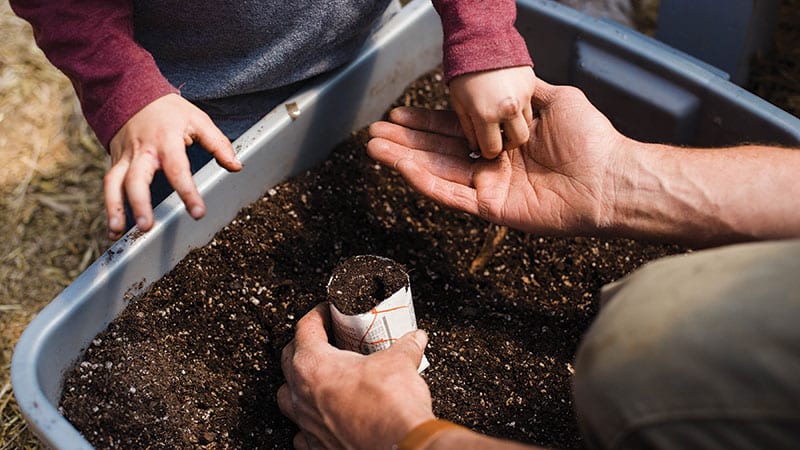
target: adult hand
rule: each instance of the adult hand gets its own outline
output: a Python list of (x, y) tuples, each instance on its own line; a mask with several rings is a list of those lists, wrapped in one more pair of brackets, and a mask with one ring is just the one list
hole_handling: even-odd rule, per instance
[(176, 94), (169, 94), (150, 103), (128, 120), (110, 141), (111, 166), (104, 179), (105, 204), (108, 220), (109, 238), (118, 239), (125, 230), (124, 198), (129, 202), (138, 227), (143, 231), (148, 231), (153, 226), (153, 215), (149, 187), (157, 170), (163, 170), (169, 183), (178, 193), (193, 218), (200, 219), (205, 215), (205, 205), (194, 183), (185, 147), (197, 142), (213, 155), (222, 167), (232, 171), (239, 171), (243, 165), (235, 158), (231, 143), (204, 112)]
[(517, 149), (504, 152), (494, 160), (471, 160), (463, 134), (454, 115), (445, 111), (433, 111), (410, 108), (397, 108), (390, 113), (390, 119), (396, 123), (378, 122), (369, 127), (373, 138), (368, 145), (368, 152), (374, 159), (396, 168), (415, 189), (444, 205), (478, 215), (490, 221), (533, 233), (556, 235), (601, 234), (603, 228), (609, 224), (618, 179), (612, 174), (620, 173), (621, 155), (629, 140), (615, 130), (607, 118), (591, 105), (582, 92), (575, 88), (553, 86), (539, 80), (532, 101), (539, 115), (532, 121), (529, 140)]
[(338, 349), (327, 343), (330, 326), (329, 304), (323, 302), (312, 310), (298, 322), (295, 337), (283, 350), (281, 364), (287, 382), (278, 390), (278, 402), (282, 412), (300, 427), (301, 431), (294, 439), (295, 448), (364, 449), (390, 448), (416, 426), (433, 417), (430, 393), (426, 384), (417, 371), (427, 340), (426, 334), (419, 330), (406, 334), (389, 348), (367, 356)]
[(483, 158), (493, 159), (504, 149), (516, 148), (529, 140), (529, 129), (532, 119), (531, 99), (536, 85), (536, 77), (531, 67), (525, 66), (463, 74), (452, 79), (449, 84), (453, 106), (472, 151), (480, 149)]

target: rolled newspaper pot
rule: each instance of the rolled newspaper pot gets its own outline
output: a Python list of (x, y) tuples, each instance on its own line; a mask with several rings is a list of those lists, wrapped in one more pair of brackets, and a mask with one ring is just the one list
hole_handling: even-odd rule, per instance
[[(349, 258), (338, 265), (334, 270), (327, 287), (328, 298), (331, 312), (334, 336), (337, 347), (365, 354), (370, 354), (389, 347), (395, 341), (407, 333), (417, 329), (417, 325), (410, 287), (410, 280), (403, 266), (390, 259), (372, 255), (360, 255)], [(429, 366), (427, 358), (423, 355), (418, 371), (421, 372)]]

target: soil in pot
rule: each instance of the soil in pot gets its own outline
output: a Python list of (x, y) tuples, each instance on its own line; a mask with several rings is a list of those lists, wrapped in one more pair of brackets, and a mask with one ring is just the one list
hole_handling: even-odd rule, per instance
[[(430, 386), (437, 415), (486, 433), (551, 447), (582, 448), (582, 443), (573, 414), (569, 388), (576, 345), (596, 313), (599, 287), (628, 273), (649, 260), (684, 250), (678, 247), (619, 240), (545, 238), (495, 226), (468, 215), (442, 208), (414, 192), (393, 170), (374, 163), (365, 154), (366, 133), (362, 130), (338, 146), (323, 164), (268, 191), (263, 198), (245, 209), (206, 246), (195, 250), (126, 309), (88, 348), (83, 359), (67, 377), (60, 406), (67, 418), (98, 448), (289, 448), (297, 428), (280, 414), (275, 397), (282, 380), (280, 349), (293, 337), (295, 321), (326, 297), (326, 286), (337, 263), (359, 253), (387, 256), (409, 269), (419, 327), (428, 331), (431, 340), (426, 354), (432, 366), (422, 374)], [(397, 103), (439, 108), (446, 107), (446, 91), (437, 71), (413, 83)]]
[(398, 291), (408, 285), (408, 277), (404, 267), (391, 259), (369, 255), (358, 255), (346, 259), (335, 268), (327, 289), (327, 298), (341, 313), (351, 316), (366, 313)]

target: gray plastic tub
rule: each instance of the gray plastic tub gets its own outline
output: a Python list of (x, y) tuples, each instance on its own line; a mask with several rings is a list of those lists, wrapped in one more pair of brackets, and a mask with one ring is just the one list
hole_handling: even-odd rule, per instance
[[(215, 233), (230, 222), (241, 208), (258, 199), (267, 189), (324, 159), (329, 151), (350, 132), (378, 119), (409, 82), (440, 63), (441, 32), (438, 17), (427, 0), (414, 0), (378, 32), (352, 64), (289, 99), (301, 112), (294, 120), (282, 106), (267, 115), (233, 144), (245, 167), (240, 174), (229, 174), (212, 162), (194, 176), (207, 205), (207, 216), (197, 223), (188, 216), (176, 194), (169, 197), (155, 210), (156, 226), (145, 235), (133, 229), (87, 269), (31, 322), (16, 347), (10, 369), (16, 399), (31, 429), (50, 447), (67, 449), (92, 447), (57, 410), (64, 376), (80, 358), (89, 343), (126, 307), (129, 301), (170, 270), (192, 249), (207, 244)], [(632, 31), (602, 20), (597, 20), (547, 0), (519, 1), (518, 27), (532, 48), (538, 75), (552, 83), (577, 85), (626, 133), (639, 139), (704, 146), (730, 144), (743, 141), (800, 145), (800, 121), (723, 79), (715, 69)]]

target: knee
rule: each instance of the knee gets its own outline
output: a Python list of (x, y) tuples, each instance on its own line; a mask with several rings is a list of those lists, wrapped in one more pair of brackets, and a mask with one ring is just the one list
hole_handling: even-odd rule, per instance
[[(764, 258), (751, 258), (733, 267), (718, 262), (725, 253), (717, 252), (702, 256), (661, 262), (640, 269), (615, 290), (614, 298), (603, 308), (583, 340), (576, 356), (573, 392), (577, 415), (587, 441), (601, 447), (614, 447), (646, 442), (670, 442), (679, 423), (683, 426), (701, 410), (706, 416), (706, 425), (718, 418), (741, 413), (745, 416), (755, 410), (774, 415), (792, 411), (800, 396), (794, 380), (800, 365), (795, 350), (800, 334), (795, 322), (800, 312), (800, 304), (797, 300), (799, 262), (775, 261), (775, 256), (764, 252)], [(702, 436), (702, 431), (691, 436)]]
[(670, 384), (685, 384), (686, 380), (678, 379), (688, 374), (680, 367), (683, 357), (695, 350), (682, 334), (682, 320), (673, 312), (666, 311), (654, 302), (648, 302), (652, 308), (642, 308), (640, 304), (616, 304), (603, 310), (582, 341), (577, 354), (573, 382), (574, 405), (583, 434), (591, 447), (610, 448), (618, 446), (635, 428), (641, 419), (647, 417), (660, 407), (665, 396), (670, 396)]

